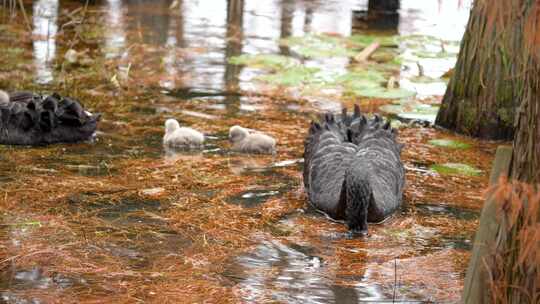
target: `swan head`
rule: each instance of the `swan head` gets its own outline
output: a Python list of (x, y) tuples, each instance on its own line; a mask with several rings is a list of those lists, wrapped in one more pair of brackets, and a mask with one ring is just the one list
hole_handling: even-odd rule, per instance
[(240, 141), (247, 137), (249, 134), (248, 130), (237, 125), (234, 126), (229, 129), (229, 139), (232, 143)]
[(171, 133), (180, 128), (179, 122), (175, 119), (167, 119), (165, 123), (165, 129), (166, 133)]
[(4, 104), (8, 104), (10, 100), (10, 97), (8, 93), (2, 90), (0, 90), (0, 105)]
[(354, 234), (367, 235), (368, 231), (367, 217), (368, 215), (368, 207), (373, 203), (373, 192), (369, 180), (368, 174), (366, 168), (359, 168), (357, 165), (345, 171), (345, 180), (344, 185), (346, 205), (345, 210), (345, 219), (348, 227)]

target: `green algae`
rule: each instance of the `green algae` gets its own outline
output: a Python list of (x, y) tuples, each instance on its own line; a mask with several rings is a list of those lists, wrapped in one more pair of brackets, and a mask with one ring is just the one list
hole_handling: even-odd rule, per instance
[(351, 36), (347, 38), (347, 41), (358, 46), (365, 47), (375, 42), (379, 43), (381, 47), (397, 47), (398, 43), (398, 40), (396, 36), (387, 36), (365, 35), (361, 35), (357, 34)]
[(470, 148), (470, 145), (456, 140), (446, 139), (436, 139), (428, 141), (428, 143), (435, 146), (440, 147), (455, 149), (466, 149)]
[(380, 109), (382, 111), (389, 114), (393, 114), (404, 119), (411, 120), (418, 120), (435, 121), (435, 119), (439, 109), (439, 106), (427, 104), (412, 100), (402, 100), (395, 103), (381, 106)]
[(276, 73), (268, 75), (259, 76), (257, 79), (270, 83), (278, 85), (287, 86), (298, 86), (304, 84), (316, 82), (315, 74), (321, 70), (317, 68), (313, 68), (302, 66), (294, 67), (285, 70), (281, 70)]
[(436, 164), (431, 166), (430, 169), (444, 175), (449, 174), (455, 175), (454, 174), (470, 176), (478, 176), (482, 174), (482, 171), (478, 169), (466, 164), (456, 163), (446, 163), (442, 164)]
[(292, 67), (298, 64), (298, 62), (292, 58), (280, 55), (270, 54), (258, 54), (254, 55), (250, 54), (243, 54), (245, 55), (235, 56), (230, 58), (229, 63), (237, 65), (244, 65), (249, 66), (255, 68), (275, 70), (284, 69)]
[(304, 36), (298, 36), (281, 39), (280, 44), (284, 46), (288, 46), (292, 48), (294, 52), (295, 52), (301, 56), (308, 58), (340, 57), (352, 57), (358, 52), (348, 47), (345, 39), (340, 37), (325, 35), (306, 35)]
[(391, 99), (400, 99), (413, 97), (416, 93), (405, 89), (397, 88), (393, 88), (389, 89), (382, 86), (378, 86), (380, 87), (365, 88), (353, 90), (351, 91), (354, 95), (366, 97), (370, 98)]

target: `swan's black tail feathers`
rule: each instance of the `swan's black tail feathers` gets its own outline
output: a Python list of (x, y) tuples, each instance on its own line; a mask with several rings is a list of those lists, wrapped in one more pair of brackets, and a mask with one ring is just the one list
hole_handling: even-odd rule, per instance
[(315, 140), (322, 131), (331, 131), (338, 135), (345, 141), (357, 144), (361, 142), (366, 134), (368, 134), (380, 129), (387, 132), (379, 134), (384, 137), (389, 137), (393, 140), (395, 140), (397, 136), (397, 130), (391, 127), (390, 121), (385, 121), (379, 114), (375, 114), (372, 118), (367, 118), (367, 116), (361, 113), (359, 105), (355, 104), (352, 115), (349, 115), (346, 108), (343, 108), (339, 116), (329, 113), (321, 114), (318, 122), (314, 121), (310, 125), (307, 142)]
[(336, 115), (328, 113), (321, 115), (319, 120), (311, 123), (304, 147), (304, 184), (310, 203), (317, 208), (337, 219), (344, 219), (350, 229), (362, 233), (367, 233), (367, 222), (379, 222), (395, 211), (401, 205), (403, 192), (404, 178), (404, 170), (400, 155), (403, 145), (397, 142), (397, 131), (391, 126), (390, 122), (377, 115), (369, 118), (361, 113), (359, 105), (355, 105), (352, 114), (347, 113), (346, 108)]
[(24, 91), (17, 91), (19, 92), (14, 92), (9, 94), (10, 98), (10, 102), (27, 103), (28, 103), (34, 99), (40, 97), (32, 92)]
[(75, 142), (89, 139), (95, 132), (100, 115), (91, 114), (85, 111), (82, 105), (77, 101), (71, 98), (63, 97), (56, 93), (48, 96), (43, 96), (35, 94), (31, 92), (16, 92), (10, 94), (9, 103), (0, 106), (0, 131), (0, 144), (39, 145), (62, 142)]

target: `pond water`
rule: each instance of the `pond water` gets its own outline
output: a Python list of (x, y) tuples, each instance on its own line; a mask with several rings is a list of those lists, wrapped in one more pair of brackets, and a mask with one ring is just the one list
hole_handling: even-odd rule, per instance
[[(23, 0), (27, 20), (13, 0), (0, 5), (0, 87), (5, 90), (57, 91), (81, 100), (91, 111), (103, 113), (96, 140), (86, 143), (40, 147), (0, 146), (0, 303), (92, 302), (282, 302), (286, 303), (431, 302), (458, 302), (495, 145), (408, 122), (415, 119), (433, 121), (448, 80), (442, 76), (453, 67), (472, 1), (460, 0), (401, 1), (401, 9), (383, 27), (367, 13), (368, 1), (320, 1), (110, 0), (92, 1), (86, 8), (83, 1)], [(400, 141), (406, 144), (402, 157), (408, 172), (404, 207), (386, 222), (372, 226), (368, 237), (350, 236), (343, 223), (332, 221), (307, 206), (301, 179), (303, 142), (309, 121), (320, 111), (337, 110), (357, 102), (367, 112), (381, 111), (400, 127)], [(229, 151), (228, 128), (236, 123), (266, 132), (278, 139), (278, 153), (274, 156), (246, 156)], [(203, 131), (209, 139), (201, 151), (165, 151), (161, 144), (164, 120), (171, 117)], [(430, 169), (434, 164), (461, 163), (475, 167), (479, 175), (443, 174)], [(368, 61), (357, 58), (361, 50), (376, 41), (380, 45)], [(429, 144), (433, 139), (454, 140), (458, 148)]]

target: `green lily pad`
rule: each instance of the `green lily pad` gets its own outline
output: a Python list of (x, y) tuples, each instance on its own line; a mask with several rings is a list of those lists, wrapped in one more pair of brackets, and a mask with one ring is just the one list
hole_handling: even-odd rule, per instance
[(443, 51), (437, 52), (431, 52), (424, 50), (413, 51), (413, 55), (420, 58), (447, 58), (456, 57), (457, 53)]
[(405, 120), (410, 121), (418, 120), (419, 121), (427, 121), (431, 123), (434, 123), (436, 118), (436, 114), (428, 114), (408, 113), (401, 113), (397, 115), (397, 116)]
[(457, 149), (466, 149), (470, 147), (470, 145), (469, 144), (454, 140), (448, 139), (433, 139), (435, 140), (430, 140), (428, 143), (435, 146), (448, 148)]
[(431, 166), (430, 168), (440, 174), (456, 174), (472, 176), (477, 176), (481, 175), (482, 171), (471, 166), (465, 164), (457, 163), (446, 163), (444, 164), (436, 164)]
[(382, 73), (375, 70), (358, 70), (349, 72), (339, 76), (336, 78), (336, 82), (343, 84), (353, 84), (356, 82), (369, 82), (376, 83), (378, 87), (378, 84), (386, 82), (386, 78)]
[(378, 42), (379, 43), (381, 47), (396, 47), (398, 41), (396, 36), (384, 36), (364, 35), (353, 35), (347, 38), (350, 43), (358, 45), (362, 47), (366, 47), (374, 42)]
[(390, 51), (382, 50), (378, 50), (370, 56), (371, 60), (372, 60), (378, 63), (396, 63), (399, 59), (397, 58), (398, 54), (394, 52)]
[(413, 97), (416, 93), (411, 91), (399, 88), (395, 89), (388, 89), (384, 87), (381, 86), (377, 87), (369, 87), (357, 89), (351, 91), (354, 95), (366, 97), (370, 98), (393, 99), (399, 99)]
[(338, 57), (353, 57), (357, 52), (347, 47), (344, 38), (325, 35), (306, 35), (301, 37), (291, 37), (280, 40), (280, 44), (291, 47), (295, 52), (304, 57), (311, 58)]
[(415, 101), (401, 101), (394, 104), (383, 105), (380, 110), (386, 113), (395, 115), (406, 120), (423, 120), (427, 121), (434, 122), (439, 109), (439, 106), (430, 105)]
[(257, 79), (270, 83), (278, 85), (289, 86), (295, 86), (312, 82), (316, 82), (315, 75), (321, 69), (310, 67), (299, 66), (279, 71), (275, 74), (259, 76)]
[(292, 58), (284, 56), (272, 54), (259, 54), (255, 55), (247, 54), (243, 54), (245, 55), (235, 56), (230, 58), (229, 63), (237, 65), (245, 65), (256, 68), (267, 69), (274, 69), (272, 70), (289, 68), (298, 64), (299, 63)]

